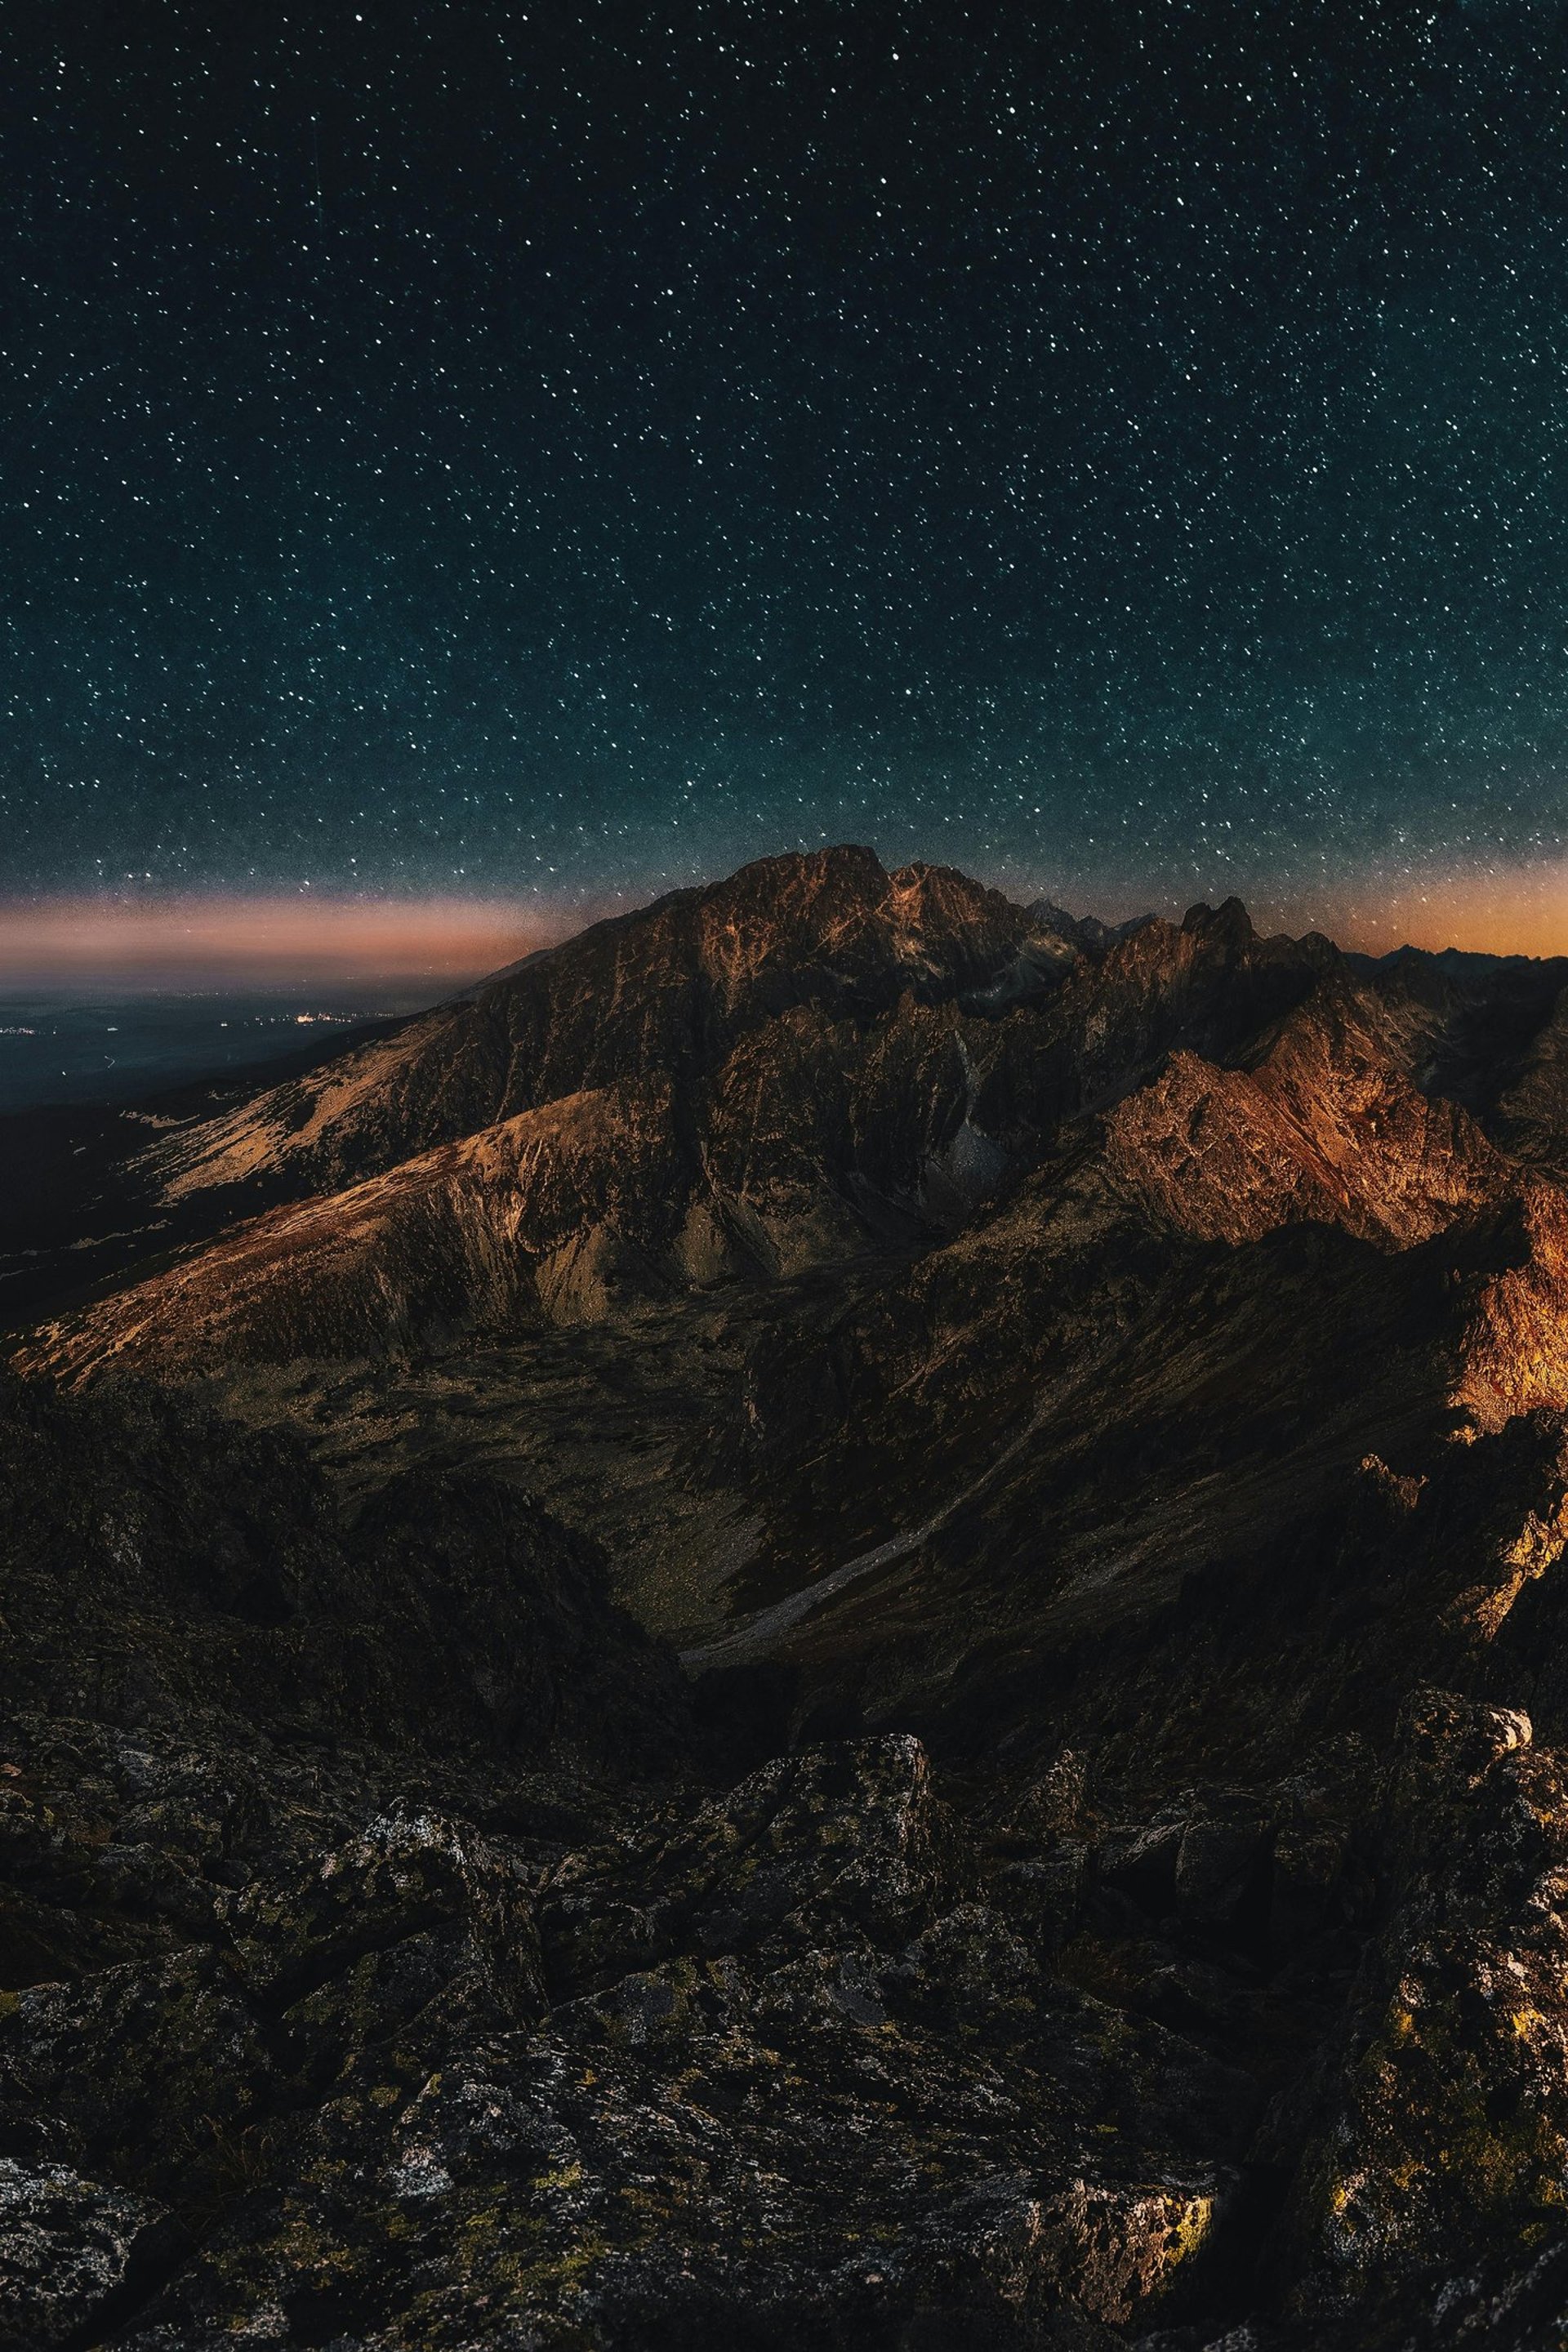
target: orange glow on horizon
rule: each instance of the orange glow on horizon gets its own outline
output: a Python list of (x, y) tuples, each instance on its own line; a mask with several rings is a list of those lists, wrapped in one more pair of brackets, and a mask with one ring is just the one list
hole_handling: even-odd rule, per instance
[(430, 984), (433, 995), (481, 977), (567, 935), (582, 919), (505, 903), (459, 899), (350, 900), (323, 897), (209, 897), (126, 902), (84, 898), (0, 903), (0, 986), (213, 987), (237, 984), (291, 989), (325, 982)]
[[(440, 898), (377, 899), (231, 894), (120, 901), (83, 897), (0, 903), (0, 988), (215, 989), (237, 986), (289, 990), (328, 984), (428, 991), (435, 999), (572, 934), (599, 912), (578, 906)], [(1252, 899), (1251, 909), (1261, 929), (1321, 929), (1345, 947), (1379, 954), (1405, 944), (1545, 957), (1568, 955), (1568, 859), (1510, 870), (1368, 882), (1308, 907), (1300, 898)]]
[(1339, 921), (1319, 924), (1342, 945), (1376, 954), (1407, 944), (1436, 950), (1445, 948), (1546, 958), (1568, 955), (1568, 858), (1542, 865), (1369, 886), (1343, 898)]

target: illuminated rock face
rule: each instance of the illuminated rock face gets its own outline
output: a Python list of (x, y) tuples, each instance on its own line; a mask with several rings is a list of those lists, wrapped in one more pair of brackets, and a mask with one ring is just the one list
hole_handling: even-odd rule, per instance
[[(44, 1337), (37, 1359), (72, 1374), (110, 1361), (182, 1379), (245, 1360), (356, 1359), (449, 1343), (462, 1333), (599, 1320), (693, 1286), (795, 1275), (880, 1250), (921, 1251), (980, 1223), (1062, 1151), (1088, 1151), (1159, 1228), (1237, 1245), (1287, 1223), (1321, 1223), (1395, 1249), (1424, 1242), (1529, 1190), (1525, 1170), (1550, 1171), (1558, 1130), (1561, 1003), (1549, 986), (1406, 955), (1375, 968), (1346, 961), (1324, 940), (1258, 940), (1238, 904), (1110, 931), (1047, 906), (1026, 910), (944, 868), (883, 869), (868, 850), (774, 859), (595, 929), (308, 1076), (160, 1135), (130, 1171), (161, 1212), (152, 1232), (220, 1228), (208, 1249)], [(1550, 1255), (1550, 1211), (1525, 1218)]]
[(1412, 2280), (1441, 2272), (1459, 2246), (1528, 2263), (1562, 2235), (1563, 2178), (1568, 2157), (1568, 1924), (1561, 1915), (1568, 1847), (1568, 1770), (1561, 1755), (1533, 1747), (1528, 1716), (1425, 1690), (1414, 1697), (1398, 1727), (1380, 1829), (1386, 1913), (1364, 1958), (1290, 2219), (1306, 2245), (1305, 2278), (1297, 2300), (1321, 2317), (1402, 2303)]
[(184, 2347), (960, 2347), (1255, 2352), (1557, 2347), (1568, 2321), (1568, 1147), (1561, 1080), (1563, 970), (1259, 940), (1237, 905), (1114, 931), (850, 850), (772, 862), (599, 929), (286, 1087), (163, 1127), (96, 1181), (155, 1222), (162, 1261), (32, 1335), (0, 1403), (0, 1606), (7, 1643), (0, 1788), (0, 2342)]

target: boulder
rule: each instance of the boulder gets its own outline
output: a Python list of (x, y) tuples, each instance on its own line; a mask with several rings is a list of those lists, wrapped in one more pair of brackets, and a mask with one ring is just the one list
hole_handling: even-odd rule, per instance
[(6, 2352), (61, 2352), (89, 2340), (177, 2245), (179, 2235), (162, 2209), (148, 2200), (93, 2182), (58, 2164), (33, 2169), (0, 2156), (0, 2346)]

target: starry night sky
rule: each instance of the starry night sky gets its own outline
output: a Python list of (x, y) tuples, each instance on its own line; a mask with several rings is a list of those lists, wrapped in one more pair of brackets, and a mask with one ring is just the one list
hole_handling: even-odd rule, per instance
[(387, 890), (606, 903), (795, 844), (855, 837), (1115, 909), (1237, 888), (1303, 912), (1410, 880), (1551, 866), (1568, 831), (1568, 11), (1539, 0), (1268, 5), (671, 5), (668, 8), (89, 1), (74, 11), (10, 0), (4, 43), (0, 890)]

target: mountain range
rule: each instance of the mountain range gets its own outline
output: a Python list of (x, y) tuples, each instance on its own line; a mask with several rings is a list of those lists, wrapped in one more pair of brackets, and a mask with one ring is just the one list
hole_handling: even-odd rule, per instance
[(850, 846), (768, 860), (595, 928), (275, 1084), (5, 1123), (12, 1370), (0, 1406), (0, 1608), (13, 1664), (0, 1801), (0, 2346), (473, 2347), (1074, 2347), (1074, 2352), (1562, 2346), (1568, 2320), (1568, 960), (1344, 953), (1321, 936), (1260, 938), (1238, 902), (1112, 927)]

